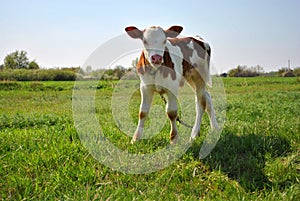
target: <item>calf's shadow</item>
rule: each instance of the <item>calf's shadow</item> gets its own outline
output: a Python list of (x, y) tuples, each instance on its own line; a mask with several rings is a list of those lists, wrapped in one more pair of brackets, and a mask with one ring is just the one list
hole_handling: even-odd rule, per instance
[[(213, 150), (203, 161), (205, 164), (209, 165), (212, 170), (220, 169), (223, 172), (228, 175), (228, 177), (237, 181), (248, 193), (257, 190), (272, 188), (272, 184), (264, 172), (265, 164), (268, 157), (274, 158), (287, 155), (291, 150), (291, 146), (289, 141), (287, 138), (279, 136), (264, 136), (255, 134), (251, 134), (240, 136), (230, 133), (223, 134)], [(194, 156), (198, 157), (201, 144), (192, 146), (189, 151), (193, 152)]]

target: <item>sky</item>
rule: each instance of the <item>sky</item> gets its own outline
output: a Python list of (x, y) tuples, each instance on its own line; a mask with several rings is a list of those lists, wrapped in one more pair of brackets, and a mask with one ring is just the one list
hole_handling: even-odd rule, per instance
[(212, 62), (218, 72), (225, 72), (239, 65), (255, 66), (260, 64), (266, 71), (277, 70), (288, 65), (288, 59), (291, 63), (291, 67), (300, 67), (300, 0), (213, 0), (209, 1), (195, 0), (168, 0), (162, 1), (140, 0), (123, 0), (119, 1), (113, 0), (88, 0), (84, 1), (80, 0), (0, 0), (0, 64), (3, 64), (6, 55), (16, 50), (25, 50), (28, 54), (30, 60), (34, 60), (44, 68), (82, 66), (88, 57), (100, 46), (113, 38), (125, 33), (124, 28), (129, 25), (133, 25), (142, 29), (151, 25), (158, 25), (165, 28), (175, 25), (180, 25), (184, 28), (182, 32), (182, 36), (192, 36), (199, 35), (209, 43), (212, 49)]

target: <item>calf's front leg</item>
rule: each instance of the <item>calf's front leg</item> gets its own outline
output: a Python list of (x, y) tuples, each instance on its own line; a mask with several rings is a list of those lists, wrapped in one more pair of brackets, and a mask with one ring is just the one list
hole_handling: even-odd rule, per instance
[(134, 143), (141, 138), (143, 134), (144, 124), (147, 117), (149, 113), (150, 107), (152, 102), (153, 96), (154, 91), (149, 87), (147, 86), (142, 86), (140, 87), (141, 95), (141, 102), (139, 114), (139, 118), (138, 125), (131, 141), (131, 143)]
[(171, 92), (167, 92), (168, 100), (166, 108), (166, 111), (167, 115), (169, 118), (171, 126), (170, 136), (171, 144), (174, 144), (178, 138), (178, 132), (176, 124), (176, 120), (178, 115), (178, 111), (177, 100), (176, 96), (172, 93)]

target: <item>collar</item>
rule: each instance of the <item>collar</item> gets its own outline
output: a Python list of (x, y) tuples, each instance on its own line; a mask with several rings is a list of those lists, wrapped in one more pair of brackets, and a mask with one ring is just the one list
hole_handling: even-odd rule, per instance
[(160, 66), (156, 68), (152, 67), (150, 71), (149, 72), (150, 75), (155, 76), (158, 71), (160, 68)]

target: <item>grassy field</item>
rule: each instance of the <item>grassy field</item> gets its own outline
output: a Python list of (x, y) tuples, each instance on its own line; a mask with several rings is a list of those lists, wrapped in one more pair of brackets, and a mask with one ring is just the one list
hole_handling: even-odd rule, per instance
[[(82, 144), (74, 127), (74, 122), (72, 114), (72, 93), (74, 82), (0, 82), (0, 200), (300, 200), (300, 82), (295, 78), (259, 78), (223, 78), (227, 99), (227, 119), (219, 141), (209, 156), (202, 160), (198, 159), (198, 154), (209, 125), (206, 115), (202, 127), (202, 134), (179, 160), (168, 167), (157, 172), (146, 174), (125, 174), (111, 169), (96, 161)], [(143, 140), (135, 145), (129, 145), (130, 137), (122, 133), (115, 124), (111, 112), (111, 97), (115, 83), (109, 82), (100, 82), (96, 91), (96, 114), (99, 119), (106, 119), (102, 129), (119, 148), (128, 149), (132, 152), (152, 152), (169, 143), (167, 126), (152, 140)], [(137, 119), (137, 115), (140, 96), (137, 92), (132, 98), (132, 115)]]

